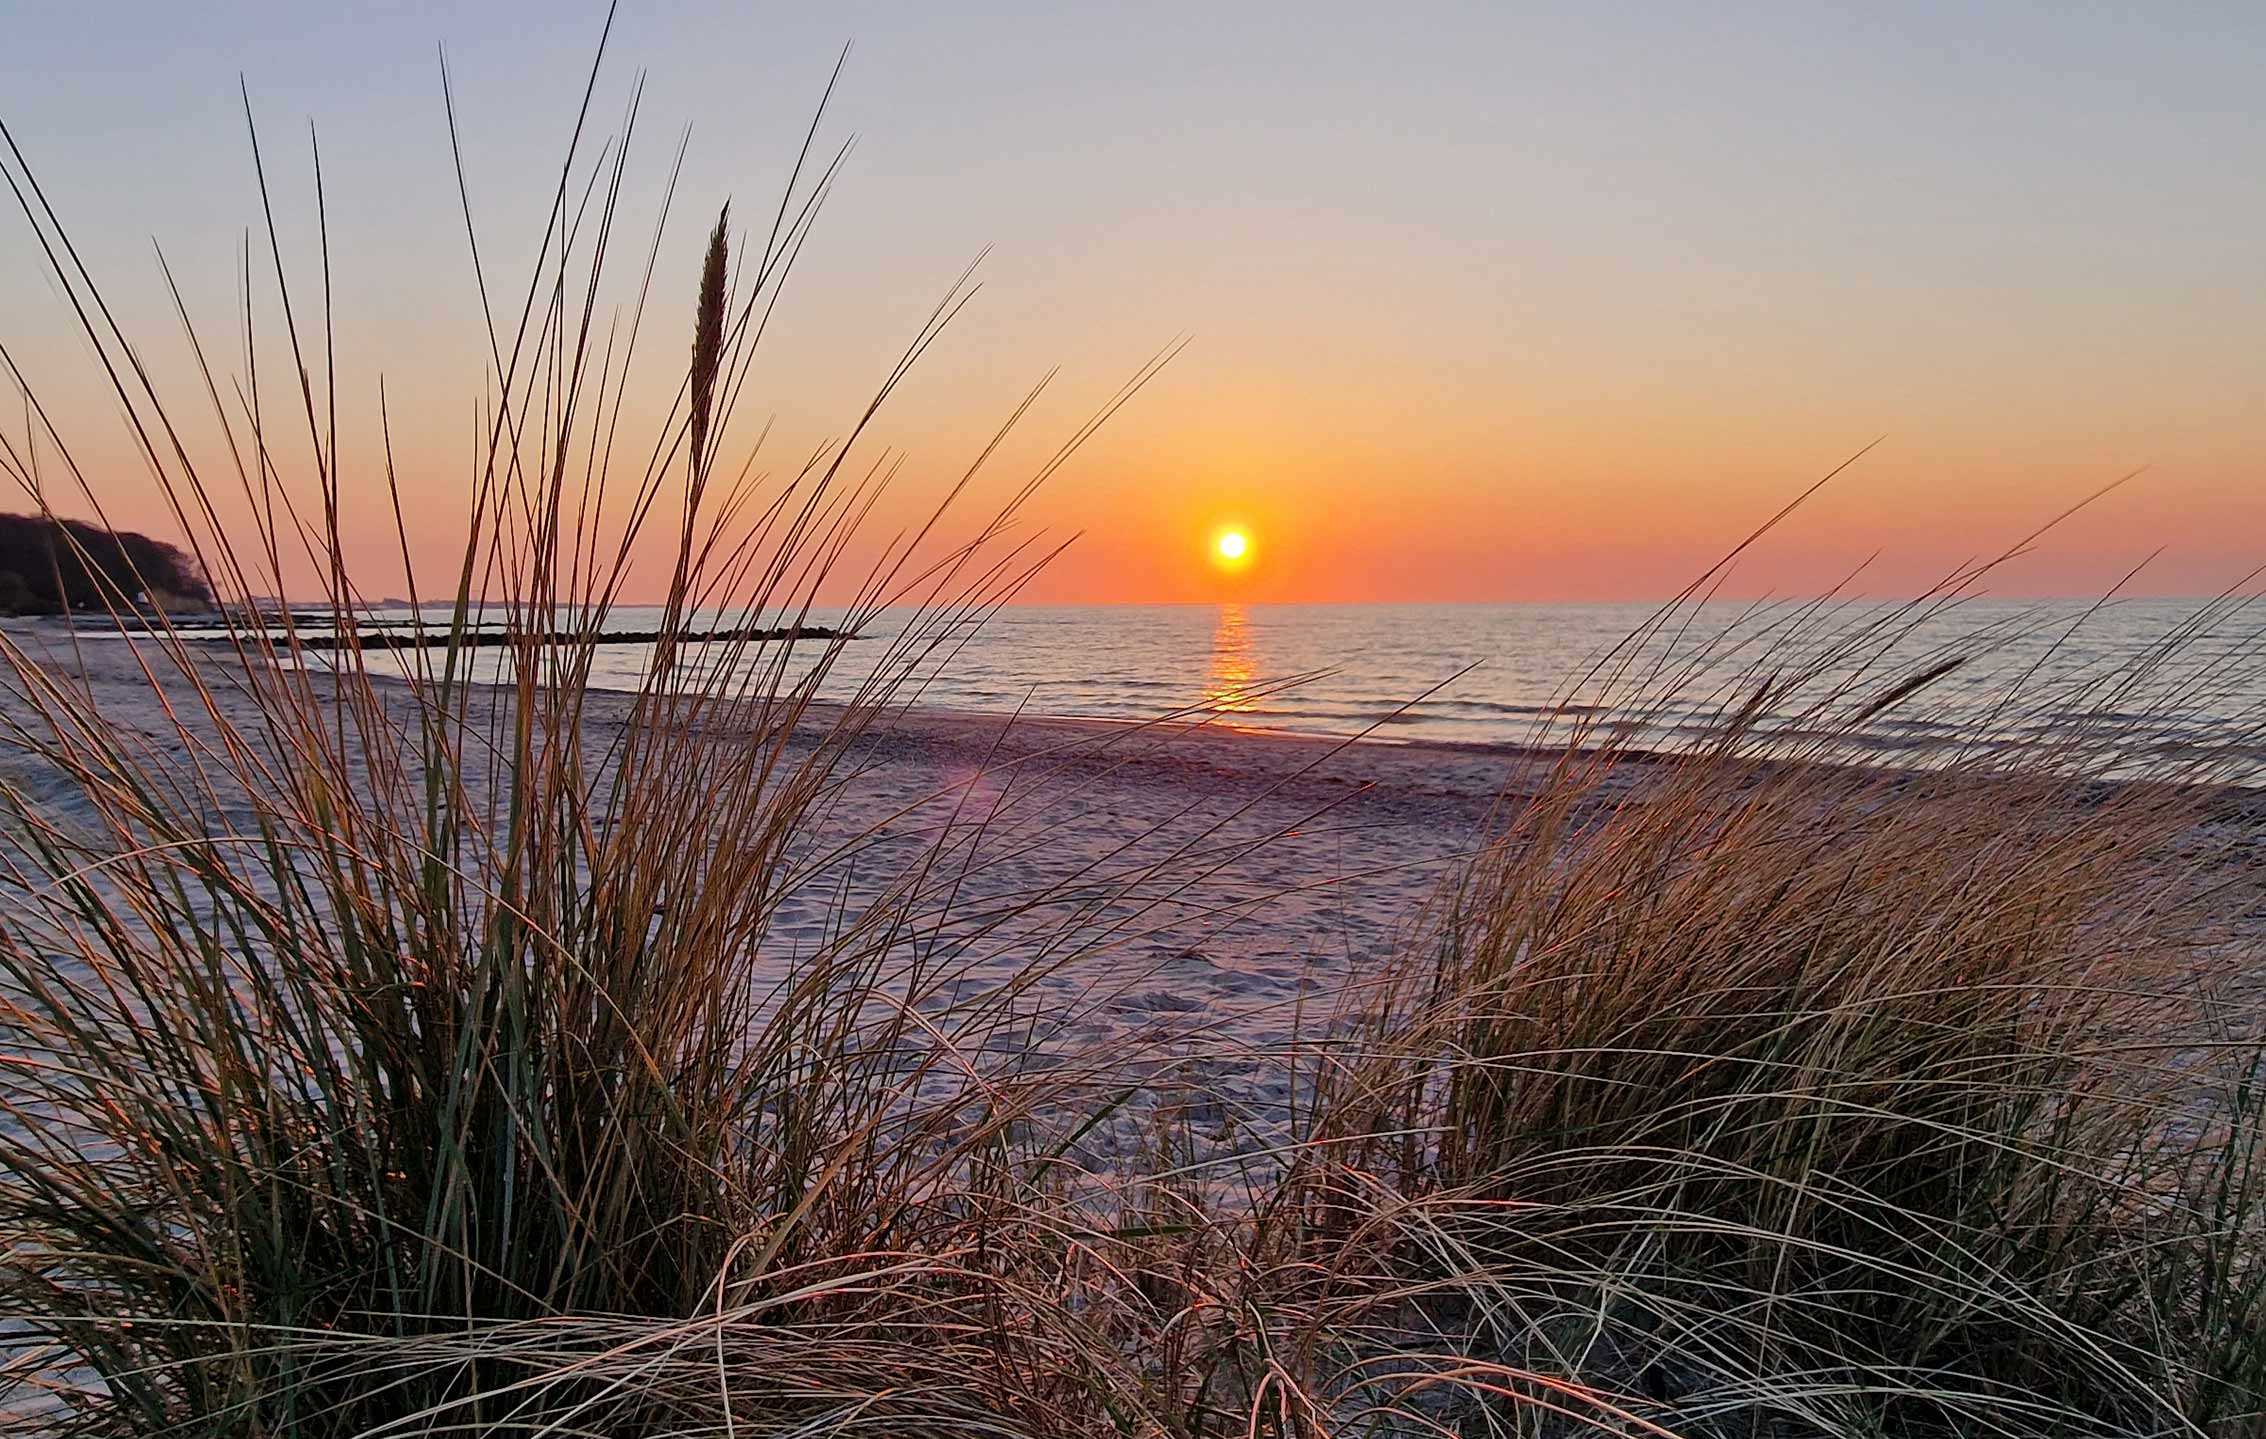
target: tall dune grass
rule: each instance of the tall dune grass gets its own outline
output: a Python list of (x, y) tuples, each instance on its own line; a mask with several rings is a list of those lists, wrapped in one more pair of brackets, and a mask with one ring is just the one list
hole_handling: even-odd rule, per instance
[[(1976, 578), (1882, 616), (1815, 607), (1705, 638), (1679, 605), (1593, 674), (1624, 711), (1722, 668), (1722, 714), (1686, 755), (1639, 756), (1599, 731), (1568, 744), (1333, 1033), (1280, 1058), (1303, 1095), (1291, 1144), (1236, 1173), (1170, 1137), (1114, 1176), (1072, 1162), (1080, 1136), (1127, 1115), (1139, 1081), (1121, 1055), (1023, 1051), (1037, 984), (1108, 950), (1113, 930), (1080, 895), (963, 904), (967, 835), (885, 855), (828, 820), (879, 720), (1047, 555), (1000, 511), (959, 529), (944, 513), (859, 573), (846, 631), (891, 610), (893, 638), (780, 641), (846, 573), (887, 466), (863, 459), (863, 429), (960, 302), (947, 296), (845, 438), (783, 482), (755, 478), (732, 421), (752, 352), (835, 171), (804, 164), (752, 252), (717, 218), (685, 318), (651, 260), (617, 313), (601, 304), (636, 108), (594, 162), (570, 152), (519, 321), (498, 326), (465, 547), (437, 591), (436, 647), (364, 656), (340, 513), (349, 486), (393, 482), (389, 461), (337, 441), (327, 314), (245, 339), (246, 370), (293, 375), (290, 426), (196, 352), (219, 449), (193, 458), (170, 395), (130, 349), (11, 138), (6, 174), (192, 547), (226, 600), (281, 592), (294, 553), (323, 593), (273, 629), (231, 609), (219, 646), (135, 619), (123, 587), (81, 625), (133, 635), (143, 669), (107, 680), (9, 639), (0, 882), (0, 1310), (14, 1423), (54, 1435), (593, 1435), (2234, 1434), (2266, 1431), (2258, 1028), (2240, 993), (2258, 806), (2190, 758), (2159, 759), (2130, 704), (2060, 751), (1976, 752), (1936, 775), (1852, 768), (1853, 739), (1886, 708), (1919, 706), (1956, 655), (1905, 660), (1897, 641)], [(591, 649), (650, 534), (667, 540), (666, 632), (626, 721), (595, 716), (584, 693)], [(105, 505), (10, 353), (29, 419), (4, 464), (42, 510)], [(635, 451), (617, 429), (629, 374), (655, 343), (678, 403)], [(820, 704), (851, 644), (888, 645), (846, 703)], [(977, 959), (1002, 949), (1025, 960), (1007, 981), (975, 983)], [(2064, 707), (2147, 688), (2136, 666)], [(786, 915), (826, 920), (782, 965)], [(515, 635), (474, 665), (475, 621)], [(302, 650), (310, 610), (341, 650)]]
[[(827, 638), (808, 664), (759, 632), (800, 627), (866, 517), (881, 477), (859, 458), (862, 425), (779, 485), (721, 461), (738, 384), (832, 172), (792, 179), (767, 244), (733, 269), (727, 214), (709, 239), (675, 412), (641, 457), (615, 457), (616, 425), (638, 348), (650, 271), (600, 349), (601, 289), (630, 127), (590, 165), (569, 158), (519, 330), (500, 334), (467, 537), (436, 648), (414, 650), (401, 684), (349, 643), (363, 606), (346, 566), (339, 500), (349, 484), (394, 483), (389, 454), (342, 454), (327, 397), (335, 361), (293, 322), (280, 339), (300, 380), (298, 435), (204, 374), (222, 459), (191, 459), (166, 397), (130, 351), (13, 142), (8, 178), (108, 368), (152, 468), (225, 602), (223, 647), (159, 626), (138, 639), (147, 672), (122, 698), (8, 645), (10, 741), (42, 792), (7, 787), (9, 919), (1, 942), (11, 1079), (0, 1158), (11, 1244), (0, 1300), (44, 1346), (21, 1358), (25, 1385), (60, 1383), (67, 1427), (140, 1432), (664, 1432), (696, 1411), (741, 1424), (951, 1427), (954, 1415), (1014, 1410), (1013, 1352), (968, 1344), (972, 1308), (989, 1334), (1030, 1303), (989, 1272), (986, 1249), (1047, 1174), (1016, 1142), (1018, 1119), (1080, 1076), (1022, 1079), (987, 1039), (1013, 1016), (1015, 987), (949, 998), (983, 921), (936, 911), (941, 879), (914, 866), (871, 898), (832, 904), (824, 931), (777, 980), (766, 941), (783, 904), (824, 896), (855, 836), (815, 824), (864, 729), (965, 625), (1010, 594), (1036, 556), (999, 514), (962, 541), (885, 545), (838, 627), (853, 634), (889, 606), (895, 635), (849, 702), (812, 714), (850, 639)], [(672, 530), (663, 639), (630, 721), (602, 737), (584, 722), (586, 667), (645, 532)], [(38, 427), (9, 444), (9, 471), (38, 504), (104, 504), (60, 434)], [(274, 631), (248, 620), (253, 595), (281, 592), (294, 546), (325, 590)], [(512, 632), (496, 687), (469, 684), (475, 622)], [(862, 413), (869, 420), (963, 297), (954, 290)], [(349, 645), (315, 662), (298, 643), (310, 610)], [(313, 485), (285, 483), (285, 449), (303, 452)], [(154, 735), (115, 706), (161, 703)], [(119, 585), (106, 606), (124, 634), (133, 596)]]
[(1803, 669), (1791, 634), (1773, 634), (1763, 652), (1790, 723), (1773, 734), (1735, 689), (1710, 737), (1671, 760), (1574, 748), (1442, 899), (1433, 940), (1390, 976), (1366, 1055), (1338, 1077), (1314, 1163), (1332, 1233), (1380, 1257), (1396, 1301), (1525, 1371), (1610, 1387), (1679, 1433), (2251, 1433), (2266, 1391), (2259, 1144), (2257, 941), (2226, 923), (2259, 898), (2247, 852), (2257, 799), (2202, 782), (2208, 756), (2132, 768), (2135, 735), (2091, 733), (2075, 706), (2060, 745), (2007, 760), (1983, 751), (1938, 773), (1888, 772), (1848, 763), (1880, 693), (1917, 694), (1911, 679), (1868, 685), (1844, 663), (1860, 631), (1832, 623), (1834, 665)]

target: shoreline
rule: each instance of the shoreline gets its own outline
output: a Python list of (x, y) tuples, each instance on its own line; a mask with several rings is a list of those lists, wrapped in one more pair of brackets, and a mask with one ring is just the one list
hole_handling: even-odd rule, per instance
[[(1179, 726), (1271, 745), (1351, 746), (1349, 753), (1385, 749), (1440, 756), (1450, 765), (1483, 755), (1518, 770), (1541, 758), (1613, 756), (1615, 764), (1670, 765), (1708, 748), (1724, 715), (1709, 694), (1620, 695), (1567, 706), (1556, 664), (1517, 665), (1507, 690), (1543, 696), (1528, 704), (1436, 694), (1419, 678), (1382, 690), (1374, 673), (1340, 692), (1303, 671), (1295, 684), (1261, 684), (1263, 703), (1255, 708), (1194, 678), (1158, 679), (1169, 653), (1145, 650), (1139, 661), (1106, 661), (1085, 681), (1061, 645), (1090, 643), (1096, 636), (1073, 626), (1070, 640), (1032, 638), (1030, 655), (1007, 649), (911, 681), (909, 691), (940, 696), (913, 704), (912, 713), (983, 727), (1006, 723), (1091, 727), (1095, 733)], [(1909, 782), (1955, 769), (1973, 775), (2055, 769), (2266, 796), (2266, 733), (2201, 729), (2204, 718), (2166, 712), (2161, 733), (2123, 725), (2136, 717), (2062, 708), (2049, 692), (2029, 714), (2048, 723), (2008, 723), (2002, 707), (1979, 715), (1965, 697), (1900, 709), (1836, 735), (1837, 717), (1800, 700), (1760, 712), (1769, 763), (1858, 770)], [(595, 651), (588, 694), (634, 696), (644, 665), (616, 654), (647, 643), (642, 630)], [(8, 621), (47, 642), (166, 639), (154, 630), (80, 627), (49, 617)], [(486, 685), (501, 668), (484, 640), (460, 682)], [(370, 643), (372, 678), (412, 668), (384, 652), (404, 645)], [(864, 679), (859, 663), (849, 661), (826, 688), (852, 689)], [(201, 634), (179, 636), (185, 646), (230, 652), (225, 641)], [(861, 637), (889, 645), (886, 627)], [(310, 653), (304, 663), (319, 670), (327, 656)], [(829, 632), (823, 625), (804, 627), (803, 639)], [(1249, 686), (1250, 669), (1235, 669), (1238, 686)], [(1580, 660), (1554, 653), (1548, 658), (1579, 668)]]
[[(1048, 736), (1065, 746), (1081, 740), (1100, 748), (1173, 742), (1194, 746), (1231, 745), (1247, 756), (1271, 755), (1261, 769), (1273, 771), (1293, 757), (1364, 771), (1370, 780), (1417, 792), (1491, 802), (1501, 799), (1521, 777), (1536, 776), (1563, 762), (1605, 762), (1634, 776), (1689, 761), (1693, 756), (1663, 747), (1540, 744), (1527, 740), (1392, 735), (1381, 721), (1354, 733), (1306, 731), (1244, 722), (1229, 710), (1180, 710), (1146, 718), (971, 708), (927, 702), (878, 705), (877, 728), (944, 741)], [(1791, 767), (1826, 778), (1908, 784), (1956, 773), (1961, 782), (1986, 783), (1999, 777), (1989, 769), (1960, 770), (1845, 753), (1825, 756), (1775, 754), (1734, 761), (1776, 771)], [(2230, 805), (2266, 827), (2266, 777), (2253, 785), (2224, 780), (2166, 780), (2143, 777), (2139, 781), (2095, 778), (2080, 781), (2089, 786), (2119, 786), (2135, 782), (2186, 789), (2214, 807)], [(48, 616), (0, 619), (0, 630), (19, 645), (26, 638), (67, 646), (48, 657), (68, 663), (70, 639), (132, 642), (159, 636), (113, 630), (74, 630)], [(585, 686), (585, 715), (613, 725), (625, 722), (639, 692), (621, 686)], [(819, 698), (806, 702), (804, 726), (820, 728), (849, 706), (842, 700)], [(407, 696), (414, 681), (374, 670), (367, 675), (375, 686)], [(499, 697), (515, 688), (499, 681), (461, 677), (455, 682)], [(1420, 784), (1402, 772), (1445, 767), (1455, 782)], [(208, 641), (183, 641), (183, 647), (201, 666)], [(211, 663), (225, 672), (234, 651), (213, 647)], [(1502, 780), (1490, 788), (1478, 772), (1496, 765)]]

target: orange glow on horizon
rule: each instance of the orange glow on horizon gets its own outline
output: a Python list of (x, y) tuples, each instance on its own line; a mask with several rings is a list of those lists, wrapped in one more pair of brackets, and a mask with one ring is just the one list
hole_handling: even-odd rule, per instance
[[(2266, 27), (2137, 26), (2116, 14), (1999, 28), (2054, 47), (2052, 64), (1911, 68), (1974, 39), (1960, 6), (1878, 27), (1761, 13), (1721, 23), (1710, 7), (1471, 7), (1416, 28), (1377, 8), (1299, 33), (1242, 15), (1164, 26), (1092, 5), (1036, 26), (1016, 7), (976, 7), (947, 33), (913, 16), (869, 26), (820, 143), (871, 134), (766, 321), (713, 437), (718, 550), (801, 535), (819, 605), (857, 603), (882, 565), (974, 577), (1028, 536), (1044, 563), (1012, 592), (1017, 604), (1661, 602), (1737, 551), (1719, 595), (1907, 597), (2008, 546), (2021, 556), (1986, 577), (1993, 596), (2210, 595), (2243, 583), (2266, 549), (2266, 394), (2252, 348), (2266, 316), (2251, 249), (2266, 202), (2212, 161), (2252, 140), (2260, 111), (2243, 57)], [(471, 255), (437, 92), (409, 84), (436, 37), (429, 6), (355, 7), (353, 83), (300, 85), (345, 32), (230, 18), (209, 54), (159, 26), (116, 27), (92, 6), (38, 6), (1, 62), (87, 270), (53, 277), (39, 227), (0, 219), (0, 313), (39, 406), (0, 393), (0, 430), (64, 514), (181, 543), (183, 514), (157, 477), (192, 464), (214, 485), (215, 530), (245, 535), (276, 499), (335, 522), (355, 589), (374, 598), (451, 591), (471, 529), (499, 524), (489, 486), (559, 471), (593, 483), (590, 555), (624, 556), (623, 603), (669, 598), (688, 467), (653, 468), (678, 426), (707, 229), (667, 210), (749, 191), (752, 219), (797, 153), (827, 40), (766, 47), (760, 83), (739, 83), (760, 21), (731, 6), (644, 27), (669, 127), (698, 124), (681, 172), (643, 148), (588, 214), (614, 202), (643, 256), (614, 246), (594, 289), (578, 241), (566, 283), (588, 318), (523, 351), (505, 388), (483, 291), (560, 280), (539, 240), (564, 135), (546, 99), (585, 73), (579, 48), (527, 50), (499, 23), (463, 37), (492, 111), (464, 158), (505, 238)], [(327, 223), (294, 181), (269, 278), (247, 298), (239, 239), (266, 229), (211, 58), (253, 46), (280, 114), (311, 108), (344, 187)], [(151, 455), (69, 290), (94, 275), (174, 429)], [(337, 365), (321, 365), (322, 424), (280, 421), (305, 409), (277, 302), (286, 257), (301, 308), (336, 302)], [(275, 564), (246, 587), (312, 601), (331, 578), (286, 517)], [(964, 318), (908, 351), (956, 266), (997, 239)], [(1787, 100), (1826, 75), (1853, 96), (1826, 127), (1786, 124)], [(599, 403), (569, 405), (535, 374), (572, 344)], [(1011, 509), (1002, 544), (972, 569), (945, 557)], [(1567, 59), (1505, 87), (1499, 58), (1536, 47)], [(1786, 504), (1878, 436), (1887, 440), (1747, 546)], [(252, 413), (264, 420), (254, 495), (233, 478)], [(611, 315), (670, 339), (606, 347)], [(792, 520), (816, 472), (830, 491), (807, 525)], [(626, 102), (630, 76), (607, 70), (594, 103)], [(732, 258), (758, 264), (766, 235), (733, 233)], [(1203, 65), (1171, 69), (1198, 32)], [(200, 333), (185, 345), (169, 289)]]

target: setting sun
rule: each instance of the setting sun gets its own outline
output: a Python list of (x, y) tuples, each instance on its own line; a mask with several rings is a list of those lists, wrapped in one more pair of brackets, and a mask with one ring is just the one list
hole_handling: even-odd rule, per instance
[(1250, 535), (1240, 528), (1229, 528), (1219, 532), (1215, 537), (1212, 545), (1214, 561), (1220, 568), (1230, 570), (1242, 568), (1249, 560), (1251, 548)]

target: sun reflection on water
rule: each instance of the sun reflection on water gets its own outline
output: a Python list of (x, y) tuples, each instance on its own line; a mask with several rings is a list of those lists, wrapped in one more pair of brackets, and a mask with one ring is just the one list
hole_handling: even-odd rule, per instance
[(1226, 601), (1219, 606), (1203, 693), (1204, 706), (1228, 715), (1255, 713), (1260, 709), (1259, 697), (1252, 691), (1257, 672), (1258, 657), (1245, 605)]

